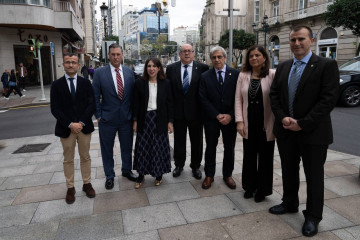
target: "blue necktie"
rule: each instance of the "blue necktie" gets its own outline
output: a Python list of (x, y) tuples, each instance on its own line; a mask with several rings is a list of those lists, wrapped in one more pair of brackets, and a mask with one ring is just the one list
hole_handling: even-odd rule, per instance
[(224, 81), (223, 82), (222, 72), (224, 71), (218, 71), (218, 79), (220, 86), (221, 91), (223, 89), (223, 85)]
[(75, 87), (73, 82), (74, 78), (68, 78), (70, 82), (71, 95), (73, 100), (75, 100), (75, 96), (76, 92), (75, 91)]
[(189, 75), (187, 70), (188, 66), (189, 65), (184, 65), (185, 69), (183, 76), (183, 90), (184, 94), (186, 94), (188, 90), (189, 86)]
[(302, 72), (300, 67), (303, 62), (302, 61), (298, 61), (294, 63), (294, 66), (296, 67), (293, 68), (290, 79), (288, 85), (289, 104), (289, 113), (292, 118), (293, 116), (293, 104), (299, 82), (300, 81)]

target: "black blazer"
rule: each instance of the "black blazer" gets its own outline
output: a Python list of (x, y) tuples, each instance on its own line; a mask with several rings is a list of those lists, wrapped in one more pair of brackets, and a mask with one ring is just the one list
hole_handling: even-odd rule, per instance
[(77, 77), (76, 96), (74, 101), (72, 98), (65, 76), (63, 77), (53, 82), (51, 86), (50, 97), (51, 112), (57, 120), (55, 128), (55, 135), (59, 137), (66, 138), (70, 135), (71, 131), (69, 126), (71, 122), (83, 122), (85, 125), (82, 130), (83, 134), (88, 134), (94, 131), (94, 127), (92, 119), (92, 115), (95, 113), (96, 109), (95, 99), (93, 89), (90, 81), (78, 76)]
[[(156, 125), (158, 133), (167, 133), (168, 129), (168, 123), (173, 121), (173, 109), (171, 93), (170, 85), (169, 80), (165, 79), (166, 80), (157, 80), (157, 109), (156, 111), (157, 115), (157, 119)], [(147, 111), (149, 96), (149, 81), (140, 78), (135, 81), (134, 93), (133, 112), (133, 120), (137, 122), (137, 131), (142, 132), (144, 128), (145, 123), (145, 119)]]
[(166, 73), (167, 77), (170, 81), (172, 92), (174, 108), (174, 120), (196, 120), (201, 119), (201, 104), (199, 94), (199, 89), (201, 74), (210, 68), (205, 64), (193, 61), (192, 74), (189, 88), (186, 94), (184, 96), (181, 75), (181, 61), (177, 62), (167, 66)]
[[(330, 113), (335, 106), (338, 98), (339, 78), (339, 71), (336, 61), (327, 58), (323, 58), (313, 54), (312, 55), (304, 70), (297, 89), (293, 105), (294, 116), (302, 130), (298, 133), (302, 142), (310, 144), (322, 144), (327, 145), (333, 142), (332, 126), (331, 122)], [(271, 88), (270, 95), (272, 110), (275, 116), (275, 120), (273, 132), (277, 138), (285, 138), (290, 131), (283, 128), (281, 121), (283, 118), (289, 116), (288, 97), (288, 79), (293, 60), (291, 59), (280, 64), (277, 69)]]
[(220, 85), (217, 78), (216, 73), (214, 68), (212, 68), (202, 74), (201, 76), (200, 89), (199, 87), (200, 98), (203, 108), (204, 118), (204, 122), (216, 120), (217, 114), (229, 114), (234, 122), (234, 103), (236, 87), (239, 71), (230, 67), (226, 66), (225, 78), (224, 80), (223, 91), (221, 91)]

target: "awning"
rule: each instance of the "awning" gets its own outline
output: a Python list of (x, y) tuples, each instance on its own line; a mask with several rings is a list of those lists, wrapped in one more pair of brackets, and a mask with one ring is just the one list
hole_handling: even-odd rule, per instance
[(60, 37), (74, 48), (76, 49), (80, 49), (80, 47), (76, 46), (74, 43), (69, 40), (64, 36), (62, 36)]

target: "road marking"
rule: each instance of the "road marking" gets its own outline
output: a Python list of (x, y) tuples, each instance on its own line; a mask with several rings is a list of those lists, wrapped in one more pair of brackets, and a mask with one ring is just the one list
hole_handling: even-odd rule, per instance
[(0, 110), (0, 113), (3, 113), (9, 111), (7, 110)]
[(33, 108), (41, 107), (48, 106), (51, 104), (47, 104), (45, 105), (37, 105), (22, 107), (20, 107), (8, 108), (12, 110), (18, 109)]

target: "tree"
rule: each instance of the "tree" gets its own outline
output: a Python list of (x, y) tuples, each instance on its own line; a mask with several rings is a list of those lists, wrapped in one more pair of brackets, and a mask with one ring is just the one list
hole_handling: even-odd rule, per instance
[(140, 55), (145, 55), (147, 59), (149, 57), (151, 53), (153, 48), (148, 39), (144, 39), (141, 44), (140, 49)]
[[(335, 0), (335, 2), (328, 6), (327, 12), (324, 13), (324, 17), (327, 24), (333, 27), (343, 27), (352, 30), (353, 35), (360, 36), (360, 0)], [(357, 51), (358, 54), (360, 49), (360, 42)]]
[(165, 43), (165, 51), (170, 55), (174, 54), (175, 52), (176, 54), (177, 48), (177, 42), (173, 41), (169, 41)]
[[(236, 66), (238, 66), (239, 62), (241, 62), (242, 58), (242, 51), (246, 49), (255, 44), (256, 37), (254, 34), (248, 33), (241, 29), (240, 30), (234, 29), (233, 32), (233, 58), (234, 56)], [(229, 30), (227, 30), (220, 38), (219, 45), (224, 48), (227, 49), (229, 48)]]
[(157, 51), (159, 60), (161, 58), (161, 54), (163, 51), (165, 43), (167, 40), (167, 36), (163, 34), (164, 35), (159, 35), (156, 40), (156, 43), (152, 44), (153, 48)]
[[(104, 36), (103, 41), (117, 41), (115, 42), (119, 43), (119, 37), (114, 35), (110, 35), (105, 37)], [(99, 58), (101, 62), (104, 62), (105, 60), (103, 55), (102, 57), (102, 46), (100, 47)]]

